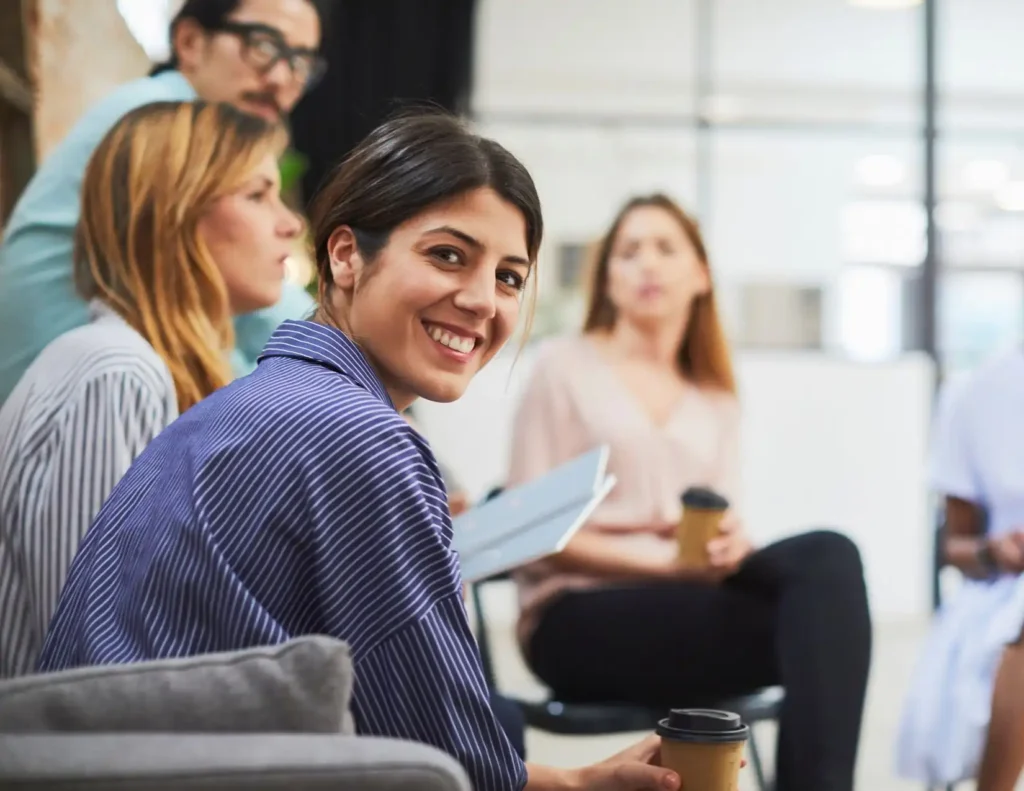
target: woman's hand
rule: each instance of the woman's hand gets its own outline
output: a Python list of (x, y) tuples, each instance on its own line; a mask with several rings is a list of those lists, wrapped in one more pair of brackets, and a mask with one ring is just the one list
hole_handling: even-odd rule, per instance
[(457, 491), (449, 494), (448, 500), (450, 515), (454, 517), (458, 516), (468, 510), (470, 506), (470, 500), (468, 494), (461, 491)]
[(710, 562), (710, 570), (713, 576), (720, 580), (736, 572), (741, 564), (753, 551), (753, 546), (748, 537), (741, 521), (736, 513), (732, 511), (727, 511), (722, 518), (720, 529), (722, 534), (708, 542), (707, 549)]
[(1024, 572), (1024, 531), (1017, 531), (990, 539), (988, 543), (993, 558), (1000, 571), (1018, 574)]
[[(601, 763), (572, 772), (570, 788), (591, 791), (675, 791), (682, 788), (679, 776), (674, 772), (661, 766), (660, 755), (661, 738), (654, 733), (640, 742)], [(741, 768), (746, 766), (746, 761), (741, 761)], [(527, 788), (531, 788), (534, 783), (528, 783)]]
[(654, 733), (640, 742), (601, 763), (578, 770), (575, 787), (592, 791), (637, 791), (641, 789), (653, 791), (675, 791), (680, 788), (680, 778), (673, 772), (660, 766), (660, 737)]

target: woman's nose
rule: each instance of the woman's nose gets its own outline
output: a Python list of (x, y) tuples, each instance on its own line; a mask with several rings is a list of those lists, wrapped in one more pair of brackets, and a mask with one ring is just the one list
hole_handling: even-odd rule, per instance
[(282, 220), (279, 224), (279, 233), (286, 238), (294, 238), (300, 235), (304, 228), (304, 222), (300, 216), (286, 207), (282, 207), (283, 215)]
[(455, 305), (459, 308), (481, 318), (487, 319), (492, 317), (496, 314), (495, 285), (493, 273), (480, 272), (468, 277), (456, 293), (454, 299)]

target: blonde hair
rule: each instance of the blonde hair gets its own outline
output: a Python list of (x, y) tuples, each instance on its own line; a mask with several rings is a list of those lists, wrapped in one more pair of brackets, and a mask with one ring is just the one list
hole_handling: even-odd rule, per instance
[(82, 184), (80, 218), (76, 232), (74, 273), (76, 289), (86, 299), (98, 298), (118, 313), (152, 345), (171, 371), (180, 410), (184, 411), (231, 379), (227, 355), (234, 339), (226, 286), (198, 231), (199, 220), (212, 201), (238, 188), (267, 154), (280, 154), (286, 144), (286, 130), (222, 104), (161, 102), (130, 110), (105, 136), (90, 158)]
[[(707, 293), (696, 297), (693, 302), (688, 323), (678, 347), (677, 362), (680, 372), (695, 384), (734, 393), (736, 389), (730, 349), (720, 320), (713, 285)], [(613, 328), (617, 319), (617, 312), (608, 294), (608, 272), (611, 253), (621, 226), (628, 215), (637, 208), (652, 207), (662, 209), (675, 219), (694, 248), (703, 266), (708, 270), (710, 283), (710, 269), (706, 249), (697, 222), (668, 196), (658, 193), (651, 195), (631, 198), (618, 213), (610, 228), (600, 242), (591, 268), (589, 298), (584, 325), (584, 332), (608, 331)]]

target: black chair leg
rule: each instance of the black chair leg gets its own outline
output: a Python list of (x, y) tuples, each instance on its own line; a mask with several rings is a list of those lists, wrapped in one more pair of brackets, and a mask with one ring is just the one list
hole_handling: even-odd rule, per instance
[(762, 791), (771, 791), (766, 779), (756, 740), (753, 733), (750, 734), (749, 751), (758, 787)]

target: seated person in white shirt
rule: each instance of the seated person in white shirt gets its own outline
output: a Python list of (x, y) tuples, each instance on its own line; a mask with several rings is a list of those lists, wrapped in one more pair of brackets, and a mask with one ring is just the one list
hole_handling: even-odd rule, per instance
[(946, 561), (964, 574), (963, 586), (940, 613), (922, 653), (904, 713), (898, 749), (898, 769), (903, 775), (935, 786), (977, 777), (977, 791), (1013, 791), (1024, 766), (1024, 473), (1024, 350), (1018, 349), (990, 363), (944, 391), (938, 410), (931, 474), (932, 486), (945, 500), (945, 524), (940, 547)]
[(92, 322), (60, 335), (34, 360), (0, 410), (0, 651), (0, 678), (22, 674), (33, 669), (77, 545), (110, 491), (143, 448), (179, 414), (233, 378), (227, 356), (233, 346), (233, 317), (275, 304), (281, 293), (287, 259), (303, 224), (280, 200), (277, 159), (287, 143), (283, 127), (222, 105), (162, 102), (132, 110), (115, 125), (93, 153), (84, 177), (74, 273), (77, 292), (90, 303)]

